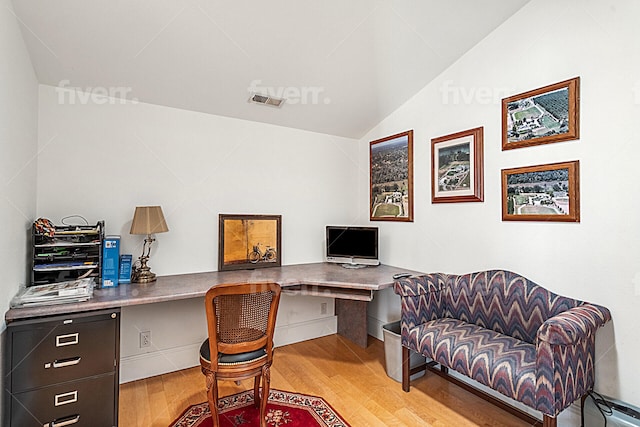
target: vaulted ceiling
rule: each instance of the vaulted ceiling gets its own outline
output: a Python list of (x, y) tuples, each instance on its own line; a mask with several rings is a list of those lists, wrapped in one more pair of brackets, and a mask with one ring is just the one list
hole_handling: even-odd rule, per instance
[[(237, 0), (12, 0), (39, 82), (46, 85), (72, 87), (149, 103), (355, 138), (359, 138), (423, 87), (530, 0), (431, 0), (427, 1), (365, 0)], [(247, 102), (251, 91), (288, 99), (281, 109)]]

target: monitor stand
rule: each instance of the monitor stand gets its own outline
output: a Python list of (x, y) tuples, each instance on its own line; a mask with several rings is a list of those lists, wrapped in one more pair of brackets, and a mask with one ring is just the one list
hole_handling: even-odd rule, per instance
[(351, 269), (355, 269), (364, 268), (368, 266), (365, 264), (359, 264), (345, 263), (341, 263), (343, 264), (339, 264), (344, 268)]

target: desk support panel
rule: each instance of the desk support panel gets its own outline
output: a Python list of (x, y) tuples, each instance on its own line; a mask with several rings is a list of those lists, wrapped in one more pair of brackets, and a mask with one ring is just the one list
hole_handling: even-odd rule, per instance
[(338, 334), (347, 338), (365, 349), (368, 344), (367, 319), (367, 301), (339, 299), (336, 299), (335, 304), (338, 325), (337, 326)]

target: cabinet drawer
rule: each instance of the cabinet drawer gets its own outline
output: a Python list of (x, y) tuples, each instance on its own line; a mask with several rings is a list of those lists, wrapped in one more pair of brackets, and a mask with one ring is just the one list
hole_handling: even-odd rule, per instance
[(116, 425), (114, 406), (115, 392), (115, 373), (48, 387), (37, 390), (14, 394), (11, 400), (11, 426), (28, 427), (111, 427)]
[(30, 323), (11, 327), (11, 373), (12, 391), (15, 393), (62, 382), (113, 372), (117, 364), (117, 348), (119, 313), (115, 311), (108, 313), (85, 317), (61, 317), (54, 321)]

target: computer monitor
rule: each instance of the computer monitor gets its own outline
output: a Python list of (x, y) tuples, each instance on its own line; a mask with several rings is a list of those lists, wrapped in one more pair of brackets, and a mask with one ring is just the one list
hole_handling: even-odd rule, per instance
[(337, 226), (326, 226), (326, 262), (339, 263), (346, 267), (351, 266), (356, 266), (379, 265), (378, 254), (378, 227)]

